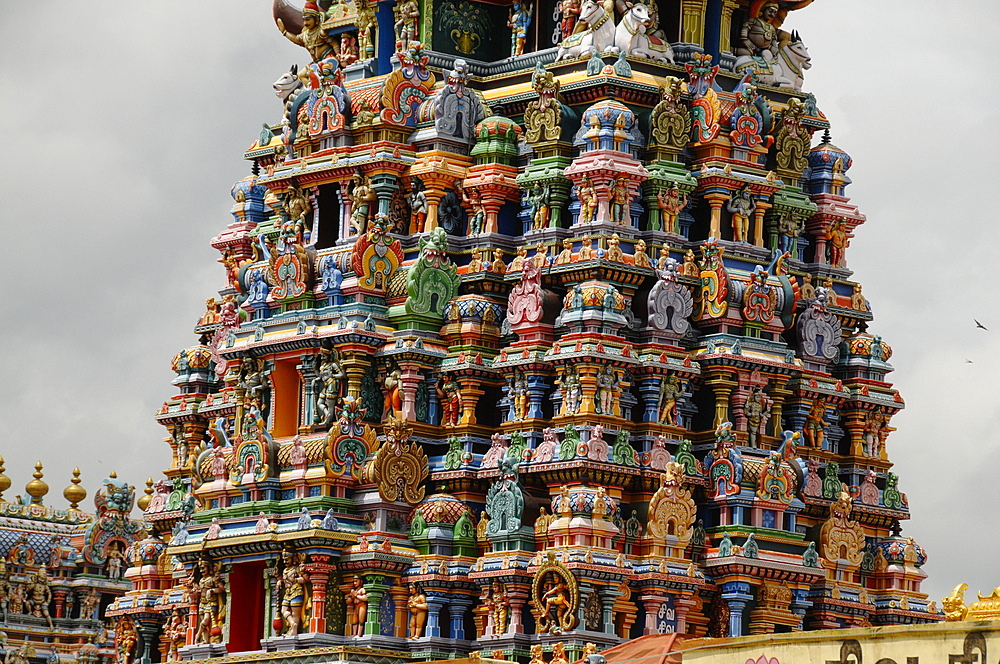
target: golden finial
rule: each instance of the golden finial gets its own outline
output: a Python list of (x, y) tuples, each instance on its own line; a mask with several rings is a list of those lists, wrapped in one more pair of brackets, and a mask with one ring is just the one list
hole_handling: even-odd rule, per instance
[(140, 511), (145, 512), (146, 509), (151, 501), (153, 490), (153, 480), (150, 476), (146, 481), (146, 487), (144, 490), (144, 495), (137, 500), (137, 505)]
[(49, 492), (49, 486), (41, 478), (43, 477), (42, 468), (42, 462), (38, 461), (35, 466), (35, 472), (33, 475), (34, 479), (28, 482), (25, 488), (26, 492), (32, 497), (32, 504), (42, 504), (42, 498)]
[(2, 456), (0, 456), (0, 501), (2, 501), (2, 496), (3, 492), (10, 488), (11, 484), (11, 479), (4, 474), (5, 469), (4, 464), (4, 460)]
[(116, 471), (113, 470), (109, 475), (109, 478), (112, 479), (117, 479), (117, 475)]
[(77, 511), (79, 503), (85, 499), (87, 495), (86, 489), (80, 485), (81, 481), (79, 477), (81, 471), (77, 466), (73, 471), (73, 476), (71, 480), (71, 484), (65, 488), (63, 494), (65, 498), (70, 504), (70, 510)]

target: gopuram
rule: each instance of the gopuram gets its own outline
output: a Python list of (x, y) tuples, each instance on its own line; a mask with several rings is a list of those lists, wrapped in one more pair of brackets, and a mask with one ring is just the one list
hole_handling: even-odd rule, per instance
[(302, 63), (275, 63), (275, 108), (244, 155), (252, 173), (232, 186), (232, 217), (211, 242), (219, 253), (221, 286), (193, 330), (199, 341), (173, 357), (175, 391), (158, 412), (172, 458), (144, 513), (150, 533), (127, 574), (135, 585), (107, 614), (135, 627), (138, 639), (122, 661), (242, 658), (390, 663), (466, 656), (563, 664), (638, 636), (672, 632), (704, 637), (935, 622), (942, 617), (920, 589), (926, 552), (899, 527), (910, 513), (888, 454), (892, 419), (905, 402), (886, 380), (892, 348), (869, 328), (873, 312), (848, 266), (848, 245), (865, 217), (846, 195), (852, 158), (831, 141), (828, 121), (802, 82), (811, 60), (793, 19), (811, 0), (564, 0), (559, 3), (430, 0), (310, 2), (300, 9), (275, 0), (276, 37), (304, 47)]
[[(106, 608), (129, 588), (126, 572), (135, 563), (136, 543), (145, 538), (145, 524), (128, 517), (136, 503), (135, 488), (111, 474), (95, 493), (93, 514), (79, 508), (88, 495), (77, 468), (63, 494), (69, 505), (63, 509), (43, 504), (49, 492), (41, 462), (36, 464), (32, 479), (26, 484), (24, 497), (4, 498), (12, 484), (0, 456), (0, 659), (6, 664), (106, 664), (118, 661), (120, 651), (134, 651), (138, 638), (134, 623), (118, 621), (116, 631), (109, 630), (103, 621)], [(138, 499), (140, 509), (145, 508), (153, 491), (151, 480), (146, 494)]]

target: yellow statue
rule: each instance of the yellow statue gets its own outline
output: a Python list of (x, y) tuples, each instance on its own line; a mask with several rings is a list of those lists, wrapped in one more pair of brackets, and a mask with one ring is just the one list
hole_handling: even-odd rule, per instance
[(277, 26), (282, 34), (290, 41), (295, 44), (303, 47), (308, 51), (314, 62), (319, 62), (329, 57), (339, 57), (338, 45), (337, 41), (326, 33), (321, 27), (324, 15), (314, 2), (307, 2), (302, 11), (303, 26), (301, 31), (297, 34), (292, 33), (287, 30), (281, 18), (276, 19)]

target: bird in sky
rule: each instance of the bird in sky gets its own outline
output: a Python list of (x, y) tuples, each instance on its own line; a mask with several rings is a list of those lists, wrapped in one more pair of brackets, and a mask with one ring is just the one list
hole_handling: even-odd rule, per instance
[(965, 363), (973, 363), (973, 361), (968, 359), (965, 359)]
[(974, 321), (976, 325), (976, 327), (984, 330), (988, 330), (989, 329), (977, 320), (975, 318)]

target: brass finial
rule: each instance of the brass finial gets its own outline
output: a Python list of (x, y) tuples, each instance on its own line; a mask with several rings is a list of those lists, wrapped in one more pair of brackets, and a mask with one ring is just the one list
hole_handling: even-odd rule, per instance
[(112, 479), (117, 479), (117, 475), (116, 471), (113, 470), (109, 475), (109, 478)]
[(146, 509), (151, 501), (153, 490), (153, 480), (150, 476), (146, 481), (146, 487), (144, 490), (144, 495), (137, 500), (137, 505), (140, 511), (145, 512)]
[(2, 456), (0, 456), (0, 501), (2, 501), (2, 496), (3, 492), (10, 488), (11, 484), (11, 479), (4, 474), (5, 469), (4, 464), (4, 460)]
[(70, 510), (78, 511), (78, 504), (86, 498), (87, 492), (84, 487), (79, 486), (81, 482), (80, 477), (80, 470), (77, 466), (73, 471), (72, 475), (71, 484), (65, 488), (63, 494), (65, 498), (70, 504)]
[(32, 497), (32, 504), (42, 504), (42, 498), (49, 492), (49, 486), (41, 478), (43, 477), (42, 468), (42, 462), (38, 461), (35, 466), (35, 472), (33, 475), (34, 479), (28, 482), (25, 488), (26, 492)]

